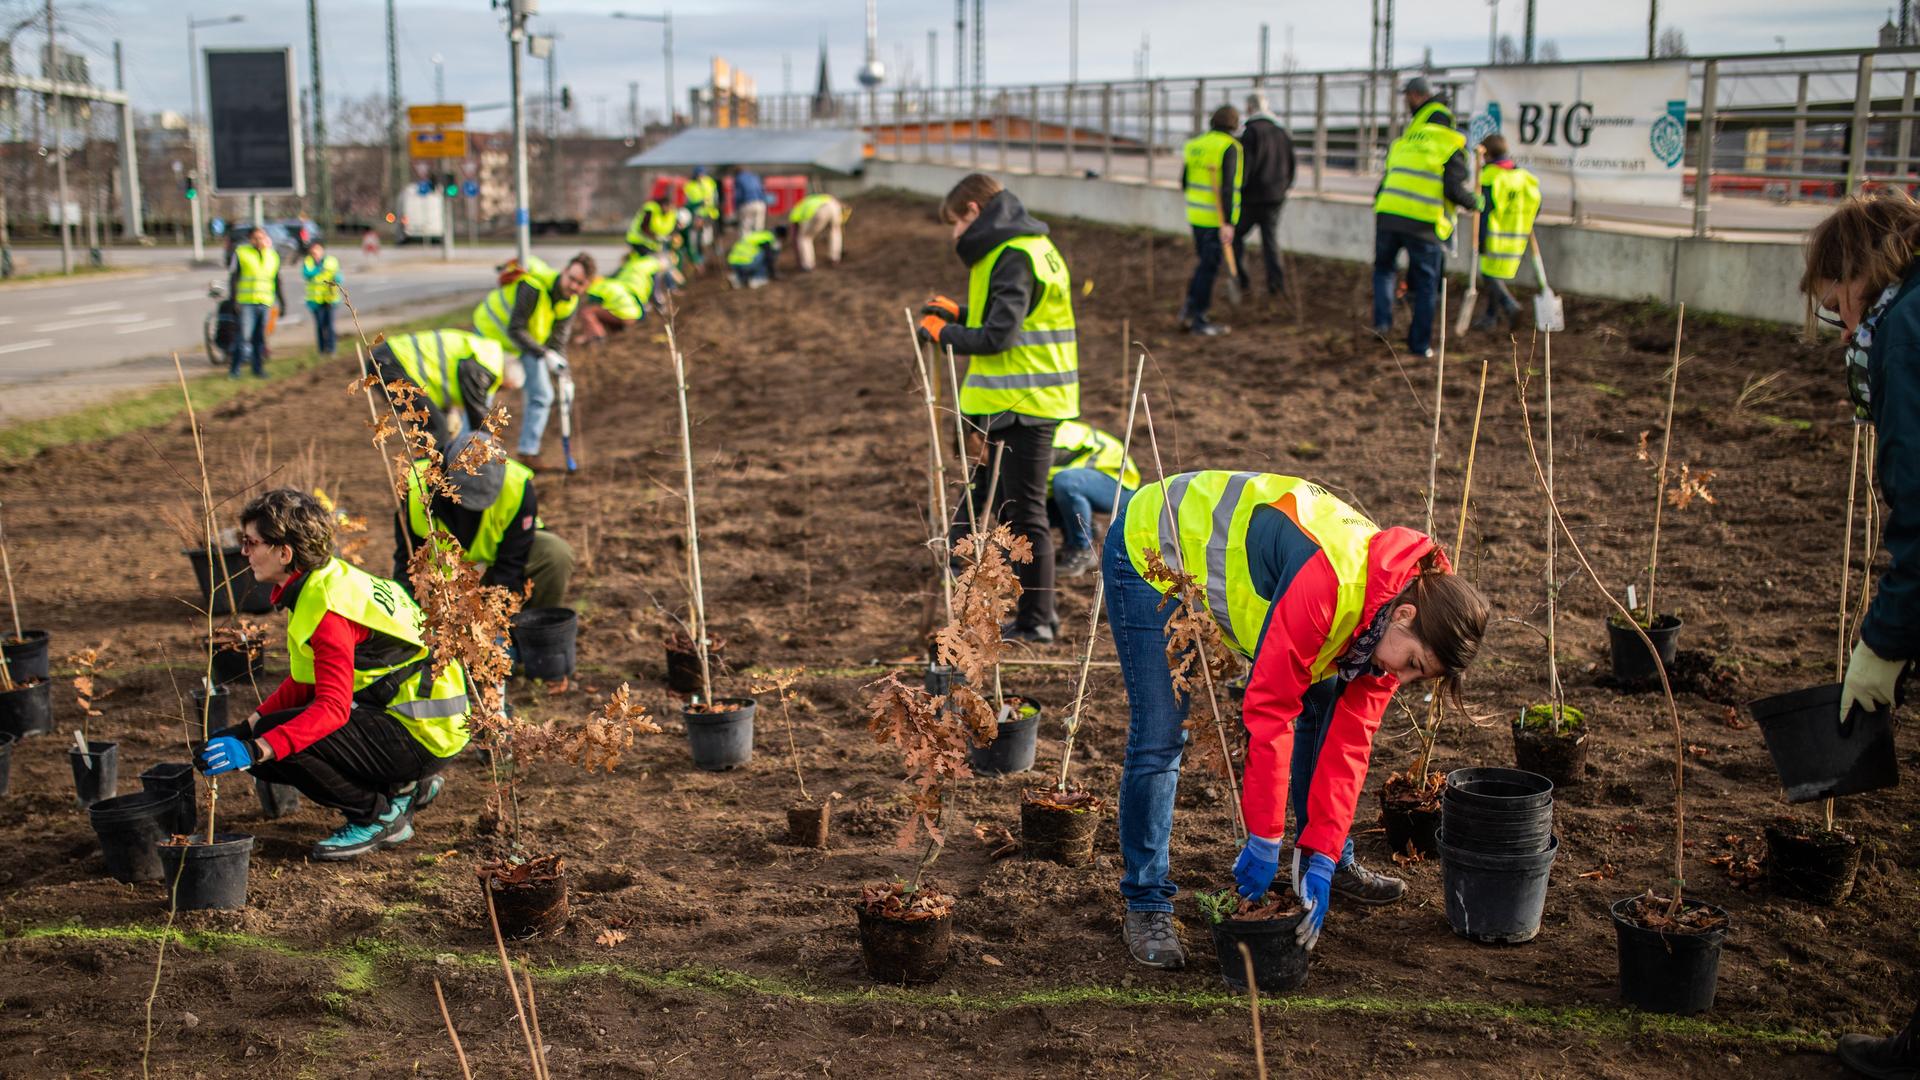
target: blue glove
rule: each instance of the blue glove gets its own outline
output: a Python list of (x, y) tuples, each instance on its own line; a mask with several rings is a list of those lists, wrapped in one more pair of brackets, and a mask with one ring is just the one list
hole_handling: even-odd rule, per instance
[(231, 736), (221, 736), (210, 741), (199, 755), (199, 769), (205, 776), (216, 776), (229, 772), (249, 768), (254, 762), (248, 742)]
[(1278, 871), (1279, 841), (1250, 834), (1234, 866), (1234, 874), (1240, 895), (1250, 900), (1257, 900), (1269, 890)]
[(1319, 853), (1313, 853), (1307, 858), (1305, 872), (1302, 873), (1300, 850), (1296, 847), (1293, 860), (1294, 889), (1306, 911), (1297, 928), (1297, 942), (1308, 951), (1314, 948), (1326, 916), (1330, 901), (1331, 880), (1336, 868), (1336, 860)]

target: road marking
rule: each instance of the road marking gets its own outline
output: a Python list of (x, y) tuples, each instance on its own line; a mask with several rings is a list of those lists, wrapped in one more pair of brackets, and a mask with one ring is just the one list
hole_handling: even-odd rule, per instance
[(194, 300), (206, 301), (212, 299), (205, 289), (171, 295), (161, 298), (162, 302), (173, 303)]
[(78, 306), (67, 309), (66, 314), (72, 316), (98, 314), (118, 310), (124, 306), (122, 302), (115, 301)]
[(15, 320), (11, 317), (0, 317), (0, 326), (11, 325)]
[(0, 346), (0, 354), (18, 352), (50, 346), (53, 342), (49, 339), (37, 339), (37, 340), (22, 342)]
[(149, 332), (167, 328), (174, 325), (174, 319), (159, 319), (122, 328), (114, 332), (120, 335)]
[(55, 332), (99, 326), (120, 325), (147, 320), (148, 316), (137, 314), (95, 318), (74, 319), (39, 325), (33, 328), (35, 332)]

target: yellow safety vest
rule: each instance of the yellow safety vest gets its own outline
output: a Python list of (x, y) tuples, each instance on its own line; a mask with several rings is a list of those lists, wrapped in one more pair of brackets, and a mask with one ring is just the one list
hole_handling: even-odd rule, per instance
[(641, 306), (649, 303), (655, 287), (655, 276), (664, 270), (659, 256), (639, 256), (629, 253), (613, 279), (625, 286)]
[(834, 201), (834, 197), (827, 194), (811, 194), (802, 199), (789, 213), (789, 224), (798, 225), (810, 220), (824, 205)]
[(1247, 657), (1254, 656), (1273, 600), (1254, 590), (1245, 543), (1255, 508), (1270, 504), (1285, 513), (1325, 552), (1339, 583), (1329, 634), (1315, 656), (1310, 682), (1327, 678), (1358, 625), (1366, 595), (1370, 540), (1379, 530), (1373, 522), (1316, 484), (1299, 478), (1251, 472), (1203, 471), (1176, 475), (1161, 483), (1144, 485), (1128, 504), (1124, 535), (1134, 568), (1144, 576), (1147, 552), (1158, 549), (1169, 568), (1184, 568), (1204, 590), (1209, 608), (1228, 645)]
[[(480, 527), (464, 555), (466, 561), (491, 565), (497, 557), (500, 544), (508, 529), (519, 515), (532, 474), (530, 469), (515, 460), (503, 462), (505, 471), (501, 490), (491, 505), (483, 511)], [(410, 526), (415, 537), (429, 536), (433, 530), (428, 513), (429, 504), (422, 474), (428, 463), (418, 459), (409, 476), (408, 510)], [(440, 545), (444, 550), (451, 545), (441, 540)]]
[(336, 557), (306, 575), (288, 618), (287, 635), (290, 675), (295, 681), (312, 685), (315, 677), (311, 636), (329, 610), (371, 631), (416, 647), (412, 655), (391, 666), (362, 668), (356, 658), (352, 685), (356, 697), (389, 674), (418, 665), (418, 670), (405, 675), (384, 708), (436, 757), (449, 757), (466, 747), (469, 736), (465, 718), (469, 710), (463, 667), (457, 662), (449, 663), (438, 679), (433, 679), (429, 651), (422, 639), (422, 616), (416, 604), (397, 583), (370, 574)]
[(339, 265), (337, 257), (330, 255), (325, 258), (316, 271), (315, 262), (311, 256), (304, 257), (302, 263), (306, 301), (311, 304), (330, 305), (338, 303), (340, 299), (340, 291), (338, 283)]
[[(1220, 210), (1224, 205), (1228, 213), (1227, 224), (1237, 224), (1241, 184), (1244, 177), (1245, 155), (1240, 143), (1232, 135), (1219, 131), (1209, 131), (1185, 143), (1184, 150), (1186, 215), (1190, 226), (1216, 228), (1222, 225)], [(1236, 170), (1230, 184), (1222, 184), (1221, 171), (1227, 149), (1236, 150)]]
[(548, 340), (555, 324), (570, 317), (578, 305), (579, 296), (558, 302), (553, 301), (552, 292), (559, 273), (539, 259), (533, 259), (521, 279), (496, 289), (475, 308), (472, 316), (476, 331), (506, 348), (518, 349), (508, 331), (518, 291), (523, 285), (535, 288), (541, 293), (536, 307), (527, 324), (527, 330), (533, 339), (543, 344)]
[(1069, 270), (1054, 244), (1045, 236), (1030, 235), (1013, 238), (995, 248), (970, 268), (966, 327), (979, 328), (987, 306), (988, 286), (994, 264), (1011, 248), (1030, 258), (1041, 295), (1004, 352), (971, 357), (960, 395), (960, 409), (966, 415), (989, 415), (1008, 411), (1045, 419), (1064, 420), (1079, 416), (1077, 344)]
[(275, 304), (277, 297), (277, 277), (280, 266), (280, 258), (276, 249), (270, 246), (263, 252), (248, 243), (234, 248), (240, 271), (233, 299), (236, 304), (269, 306)]
[(727, 258), (728, 265), (742, 267), (751, 266), (759, 256), (762, 250), (771, 247), (777, 249), (777, 238), (771, 231), (761, 230), (743, 235), (729, 250)]
[(1488, 216), (1487, 231), (1481, 246), (1479, 265), (1481, 272), (1488, 277), (1509, 280), (1516, 277), (1522, 259), (1526, 254), (1541, 200), (1538, 178), (1526, 169), (1516, 166), (1511, 168), (1493, 167), (1483, 173), (1483, 186), (1491, 189), (1491, 211)]
[(718, 183), (712, 176), (690, 179), (683, 188), (687, 207), (697, 216), (718, 219), (720, 215)]
[(597, 300), (602, 308), (614, 317), (629, 322), (639, 319), (643, 316), (642, 304), (635, 296), (632, 290), (623, 282), (614, 278), (601, 277), (595, 280), (587, 291), (587, 295)]
[(1393, 142), (1386, 157), (1384, 178), (1373, 207), (1376, 213), (1391, 214), (1431, 224), (1438, 240), (1447, 240), (1454, 230), (1455, 208), (1445, 196), (1444, 169), (1448, 160), (1466, 145), (1466, 136), (1446, 123), (1429, 122), (1434, 113), (1446, 110), (1443, 102), (1434, 101), (1422, 106), (1402, 135)]
[(631, 245), (657, 250), (665, 245), (674, 232), (677, 216), (671, 208), (665, 207), (655, 200), (649, 200), (635, 214), (626, 235), (626, 241)]
[(1076, 468), (1090, 468), (1119, 481), (1124, 489), (1131, 490), (1139, 487), (1141, 478), (1133, 460), (1125, 455), (1121, 441), (1112, 435), (1075, 420), (1066, 420), (1056, 426), (1053, 442), (1054, 462), (1049, 471), (1049, 486), (1060, 471)]
[(421, 388), (434, 405), (443, 411), (466, 406), (459, 377), (460, 364), (471, 362), (479, 364), (489, 375), (488, 397), (498, 391), (504, 380), (504, 354), (500, 344), (476, 334), (450, 329), (410, 334), (387, 340), (384, 344), (411, 381)]

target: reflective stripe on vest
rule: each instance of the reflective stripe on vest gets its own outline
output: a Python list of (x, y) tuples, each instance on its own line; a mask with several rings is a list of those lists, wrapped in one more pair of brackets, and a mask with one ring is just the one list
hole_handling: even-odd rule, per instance
[(1013, 248), (1030, 260), (1041, 295), (1004, 352), (971, 357), (960, 395), (960, 410), (967, 415), (987, 415), (1009, 411), (1045, 419), (1074, 419), (1079, 413), (1076, 330), (1071, 301), (1071, 280), (1066, 264), (1054, 244), (1046, 236), (1019, 236), (996, 247), (970, 268), (967, 327), (978, 328), (988, 306), (988, 286), (994, 265)]
[(630, 223), (626, 238), (627, 243), (657, 250), (674, 231), (676, 216), (671, 209), (662, 206), (659, 202), (650, 200), (637, 211)]
[(1526, 253), (1541, 200), (1538, 179), (1526, 169), (1492, 166), (1483, 174), (1484, 186), (1492, 188), (1487, 234), (1482, 244), (1479, 265), (1482, 273), (1492, 278), (1509, 279), (1516, 277), (1521, 260)]
[(465, 403), (459, 377), (460, 364), (475, 362), (489, 374), (489, 398), (504, 382), (504, 357), (499, 344), (481, 336), (457, 330), (439, 330), (405, 335), (385, 342), (394, 359), (435, 405), (442, 410), (463, 407)]
[(531, 337), (544, 345), (548, 340), (555, 324), (571, 316), (578, 303), (578, 296), (556, 303), (552, 298), (552, 290), (559, 273), (549, 268), (528, 270), (522, 278), (512, 283), (495, 289), (473, 310), (473, 321), (476, 331), (507, 349), (519, 349), (508, 332), (518, 290), (524, 285), (539, 289), (540, 296), (526, 328)]
[[(316, 271), (314, 261), (310, 255), (302, 260), (303, 274), (306, 282), (305, 295), (307, 302), (322, 305), (331, 305), (339, 302), (340, 292), (338, 284), (339, 266), (337, 257), (328, 255)], [(305, 276), (305, 272), (312, 272), (312, 276)]]
[(1446, 240), (1454, 230), (1455, 207), (1445, 198), (1444, 169), (1448, 159), (1465, 147), (1465, 135), (1445, 123), (1429, 122), (1432, 115), (1445, 109), (1443, 102), (1429, 102), (1418, 111), (1404, 133), (1392, 143), (1386, 158), (1384, 178), (1374, 204), (1374, 212), (1392, 214), (1433, 225), (1438, 240)]
[(596, 280), (588, 289), (588, 295), (596, 299), (604, 310), (613, 317), (628, 322), (641, 318), (641, 304), (627, 285), (617, 279), (604, 277)]
[(801, 224), (809, 220), (825, 205), (834, 201), (833, 196), (825, 194), (813, 194), (802, 199), (789, 213), (789, 223), (796, 225)]
[(613, 278), (626, 287), (641, 305), (648, 304), (653, 293), (656, 274), (661, 272), (660, 262), (656, 256), (638, 256), (629, 254)]
[(449, 757), (465, 747), (469, 734), (464, 719), (468, 710), (464, 672), (459, 662), (449, 663), (438, 679), (433, 679), (428, 650), (421, 639), (421, 614), (414, 602), (395, 582), (373, 576), (337, 557), (307, 574), (288, 619), (287, 635), (290, 675), (295, 681), (311, 685), (314, 680), (314, 655), (309, 640), (323, 617), (329, 610), (371, 631), (416, 647), (417, 651), (396, 665), (363, 669), (356, 658), (352, 687), (356, 695), (395, 671), (420, 663), (419, 675), (405, 677), (385, 707), (425, 747), (437, 757)]
[[(1240, 143), (1232, 135), (1219, 131), (1209, 131), (1187, 142), (1184, 148), (1186, 216), (1190, 226), (1216, 228), (1221, 226), (1220, 208), (1224, 206), (1228, 213), (1227, 224), (1238, 223), (1240, 188), (1244, 177), (1245, 155)], [(1229, 185), (1222, 185), (1220, 174), (1226, 151), (1231, 148), (1236, 151), (1236, 171)]]
[[(504, 474), (501, 489), (494, 501), (482, 513), (482, 520), (471, 545), (463, 552), (466, 561), (491, 565), (497, 557), (500, 543), (520, 512), (527, 486), (533, 475), (530, 469), (516, 461), (504, 461)], [(435, 522), (430, 522), (427, 511), (429, 505), (422, 477), (426, 461), (416, 461), (409, 476), (408, 512), (410, 526), (416, 538), (432, 535)], [(441, 540), (440, 547), (444, 550), (453, 545)]]
[(1160, 484), (1144, 485), (1128, 504), (1124, 535), (1135, 570), (1145, 575), (1147, 552), (1158, 549), (1169, 568), (1184, 568), (1204, 590), (1209, 610), (1228, 645), (1249, 658), (1257, 651), (1273, 598), (1260, 596), (1253, 587), (1245, 540), (1256, 507), (1270, 504), (1288, 515), (1328, 558), (1339, 584), (1328, 637), (1321, 643), (1295, 643), (1316, 649), (1311, 682), (1326, 678), (1357, 627), (1367, 591), (1369, 541), (1379, 530), (1371, 521), (1317, 485), (1299, 478), (1252, 472), (1209, 471), (1177, 475)]
[(241, 245), (234, 250), (240, 271), (233, 298), (236, 304), (271, 306), (277, 299), (277, 277), (280, 266), (278, 251), (269, 246), (264, 252), (249, 245)]
[(1130, 490), (1138, 488), (1141, 481), (1138, 471), (1130, 457), (1126, 457), (1122, 468), (1123, 450), (1121, 442), (1115, 437), (1076, 420), (1066, 420), (1056, 426), (1053, 444), (1054, 462), (1049, 471), (1049, 485), (1060, 471), (1077, 468), (1092, 468), (1104, 475), (1119, 480), (1123, 488)]
[(772, 231), (760, 230), (745, 235), (730, 248), (726, 259), (729, 265), (742, 267), (751, 266), (759, 257), (762, 251), (776, 244), (778, 239)]

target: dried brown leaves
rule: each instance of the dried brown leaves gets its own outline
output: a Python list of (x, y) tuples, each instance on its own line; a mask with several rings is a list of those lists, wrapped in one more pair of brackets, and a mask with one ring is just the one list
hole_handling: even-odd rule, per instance
[[(912, 786), (911, 801), (916, 815), (909, 823), (925, 827), (936, 843), (945, 843), (938, 824), (946, 785), (972, 775), (968, 760), (968, 728), (961, 720), (961, 710), (949, 707), (949, 697), (934, 697), (921, 688), (902, 684), (896, 671), (868, 686), (874, 692), (868, 703), (868, 726), (878, 743), (893, 745), (900, 752), (907, 782)], [(966, 693), (977, 700), (980, 696), (967, 689)]]
[(66, 662), (78, 669), (71, 683), (76, 693), (78, 707), (85, 717), (96, 717), (104, 714), (94, 707), (96, 670), (105, 653), (108, 643), (104, 640), (101, 644), (78, 651), (66, 657)]
[(987, 534), (972, 533), (959, 543), (955, 555), (966, 564), (955, 585), (951, 621), (937, 633), (935, 642), (940, 662), (961, 672), (971, 685), (985, 685), (1007, 648), (1001, 633), (1002, 622), (1015, 611), (1022, 589), (1012, 566), (1032, 561), (1031, 545), (1024, 536), (1015, 536), (1004, 523)]
[(909, 891), (903, 883), (897, 882), (885, 885), (864, 885), (858, 904), (872, 915), (902, 921), (914, 921), (946, 917), (953, 909), (955, 902), (951, 896), (926, 888)]
[(267, 634), (265, 625), (254, 620), (242, 618), (214, 630), (208, 639), (214, 652), (244, 653), (250, 660), (257, 660), (264, 654)]
[(602, 706), (577, 725), (564, 725), (550, 719), (539, 725), (518, 724), (511, 735), (515, 755), (528, 760), (555, 757), (577, 765), (589, 773), (596, 771), (611, 772), (634, 743), (638, 734), (657, 734), (662, 730), (643, 706), (632, 702), (629, 684), (623, 683)]
[[(1168, 623), (1166, 656), (1174, 690), (1188, 698), (1190, 705), (1185, 727), (1189, 735), (1186, 752), (1205, 770), (1229, 782), (1236, 775), (1235, 765), (1222, 750), (1219, 738), (1205, 738), (1216, 725), (1223, 731), (1238, 731), (1212, 713), (1220, 685), (1240, 672), (1239, 658), (1227, 645), (1207, 605), (1203, 591), (1192, 575), (1168, 566), (1157, 550), (1147, 552), (1145, 580), (1166, 589), (1160, 606), (1176, 605)], [(1207, 675), (1200, 670), (1203, 656), (1216, 693), (1207, 694)], [(1241, 753), (1239, 737), (1229, 740), (1237, 757)]]
[(1716, 476), (1716, 470), (1706, 468), (1694, 473), (1687, 463), (1681, 463), (1679, 475), (1674, 485), (1667, 493), (1668, 503), (1677, 510), (1685, 510), (1696, 498), (1708, 504), (1716, 504), (1717, 501), (1706, 485)]

